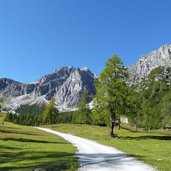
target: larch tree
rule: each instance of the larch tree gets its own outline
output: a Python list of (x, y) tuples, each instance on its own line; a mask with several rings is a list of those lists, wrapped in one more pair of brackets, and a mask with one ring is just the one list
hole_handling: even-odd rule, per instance
[(53, 97), (47, 106), (46, 106), (44, 111), (43, 114), (43, 122), (48, 124), (52, 124), (56, 123), (57, 118), (58, 116), (58, 112), (59, 114), (57, 107), (56, 109), (55, 100)]
[(118, 118), (120, 119), (120, 114), (123, 114), (125, 111), (127, 100), (128, 87), (127, 86), (125, 82), (125, 80), (128, 76), (126, 68), (124, 67), (122, 62), (120, 58), (115, 55), (113, 57), (109, 58), (103, 71), (100, 75), (96, 86), (96, 96), (94, 102), (94, 108), (98, 108), (102, 111), (109, 113), (110, 121), (110, 129), (109, 133), (111, 137), (115, 137), (114, 130), (115, 125)]
[(91, 114), (92, 115), (89, 105), (89, 99), (88, 95), (86, 91), (84, 91), (79, 104), (78, 105), (78, 112), (77, 110), (79, 117), (78, 115), (77, 121), (78, 119), (78, 122), (86, 124), (91, 124), (92, 122), (92, 118)]

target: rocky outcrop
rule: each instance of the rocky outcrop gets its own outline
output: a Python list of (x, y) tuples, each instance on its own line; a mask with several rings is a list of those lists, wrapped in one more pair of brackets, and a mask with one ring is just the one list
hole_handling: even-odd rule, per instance
[(30, 93), (34, 90), (35, 86), (34, 84), (23, 84), (19, 82), (15, 81), (11, 79), (6, 78), (2, 78), (1, 80), (0, 78), (0, 97), (3, 101), (4, 100), (9, 97), (15, 97)]
[(147, 55), (142, 56), (135, 65), (129, 67), (128, 69), (130, 73), (130, 76), (129, 83), (132, 84), (141, 82), (142, 79), (147, 77), (148, 74), (154, 69), (160, 66), (169, 67), (171, 67), (171, 46), (170, 44), (160, 47), (159, 49), (152, 52)]
[(78, 103), (83, 92), (85, 91), (90, 95), (90, 99), (91, 99), (91, 95), (95, 94), (95, 89), (94, 85), (97, 79), (96, 78), (92, 72), (87, 68), (79, 69), (72, 67), (63, 67), (57, 70), (56, 70), (51, 74), (46, 75), (41, 78), (34, 83), (30, 84), (24, 84), (10, 79), (4, 78), (0, 79), (0, 99), (2, 99), (5, 103), (5, 107), (14, 109), (23, 104), (41, 104), (48, 103), (49, 100), (53, 97), (55, 98), (57, 106), (60, 110), (69, 110), (75, 108)]

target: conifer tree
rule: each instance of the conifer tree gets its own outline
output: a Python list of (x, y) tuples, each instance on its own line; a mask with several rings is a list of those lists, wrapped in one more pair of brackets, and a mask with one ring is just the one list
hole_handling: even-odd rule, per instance
[(126, 77), (128, 76), (126, 70), (123, 66), (123, 64), (120, 58), (115, 55), (113, 57), (109, 58), (109, 59), (106, 64), (104, 71), (100, 74), (97, 85), (96, 86), (96, 94), (94, 106), (95, 108), (99, 108), (102, 111), (106, 111), (109, 113), (110, 121), (110, 130), (109, 132), (111, 137), (115, 137), (113, 130), (117, 120), (120, 116), (120, 114), (124, 113), (125, 112), (127, 93), (127, 87), (125, 81)]
[(53, 97), (47, 106), (46, 106), (44, 111), (43, 114), (43, 122), (48, 124), (52, 124), (56, 123), (58, 116), (58, 112), (59, 114), (58, 110), (55, 105), (55, 100)]
[(89, 100), (88, 95), (86, 91), (84, 91), (79, 104), (78, 105), (78, 115), (80, 116), (77, 116), (77, 122), (82, 123), (91, 124), (92, 122), (91, 109), (90, 111), (89, 104), (88, 106)]

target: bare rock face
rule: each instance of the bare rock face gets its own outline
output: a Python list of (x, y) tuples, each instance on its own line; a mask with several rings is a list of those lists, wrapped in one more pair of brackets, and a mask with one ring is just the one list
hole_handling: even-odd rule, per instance
[(11, 96), (11, 97), (15, 97), (30, 93), (34, 90), (35, 86), (34, 84), (23, 84), (19, 82), (13, 80), (11, 79), (4, 78), (0, 79), (0, 98), (4, 100), (5, 99)]
[(0, 97), (5, 103), (5, 107), (13, 110), (23, 104), (43, 104), (47, 103), (53, 97), (55, 98), (57, 106), (60, 110), (68, 110), (72, 109), (77, 106), (78, 102), (79, 102), (83, 92), (86, 91), (90, 96), (95, 94), (95, 89), (94, 85), (97, 80), (93, 73), (86, 68), (79, 69), (72, 67), (63, 67), (57, 70), (56, 70), (51, 74), (46, 75), (41, 78), (34, 83), (30, 84), (24, 84), (10, 79), (4, 78), (0, 79)]
[(169, 67), (171, 67), (171, 45), (168, 44), (161, 47), (159, 49), (152, 52), (147, 55), (142, 56), (139, 60), (135, 65), (129, 67), (128, 69), (131, 75), (130, 76), (130, 80), (128, 81), (132, 84), (141, 82), (141, 80), (147, 76), (152, 70), (160, 66)]
[[(90, 95), (94, 95), (95, 93), (95, 89), (94, 85), (96, 81), (96, 79), (94, 75), (88, 70), (87, 71), (78, 69), (73, 71), (55, 95), (55, 98), (57, 102), (58, 105), (59, 103), (59, 106), (64, 106), (64, 108), (68, 108), (66, 107), (72, 108), (72, 106), (76, 106), (78, 103), (81, 97), (83, 92), (85, 91)], [(68, 103), (69, 102), (71, 103)]]

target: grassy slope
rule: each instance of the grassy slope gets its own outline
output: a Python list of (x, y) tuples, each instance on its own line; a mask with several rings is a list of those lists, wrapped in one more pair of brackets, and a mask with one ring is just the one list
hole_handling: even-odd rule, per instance
[(0, 114), (0, 170), (4, 171), (9, 170), (16, 170), (29, 171), (34, 169), (32, 168), (44, 168), (40, 170), (52, 170), (53, 167), (56, 170), (75, 170), (78, 166), (77, 158), (72, 156), (76, 150), (72, 145), (65, 141), (61, 138), (55, 135), (43, 132), (34, 128), (22, 126), (20, 126), (6, 122), (4, 125), (1, 125), (2, 118), (2, 114)]
[(94, 140), (101, 143), (106, 145), (113, 146), (139, 159), (144, 161), (149, 164), (157, 168), (158, 170), (163, 171), (170, 171), (171, 169), (171, 132), (167, 131), (163, 131), (143, 132), (136, 132), (131, 130), (125, 129), (123, 129), (118, 132), (119, 138), (115, 138), (115, 139), (109, 137), (108, 134), (108, 128), (104, 127), (93, 126), (83, 125), (60, 124), (59, 124), (58, 125), (54, 125), (48, 126), (51, 128), (55, 130), (68, 133), (93, 140)]

